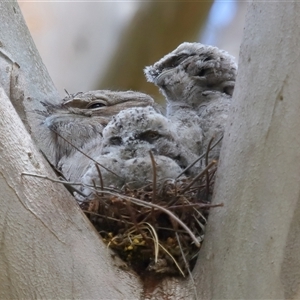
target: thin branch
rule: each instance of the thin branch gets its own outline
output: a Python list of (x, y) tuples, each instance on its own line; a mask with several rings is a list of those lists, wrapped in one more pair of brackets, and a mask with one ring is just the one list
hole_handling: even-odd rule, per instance
[(206, 168), (191, 181), (189, 185), (188, 185), (181, 191), (179, 192), (182, 194), (186, 191), (201, 177), (206, 173), (208, 169), (212, 167), (213, 165), (217, 163), (217, 162), (218, 161), (214, 160), (210, 162)]
[(196, 286), (193, 276), (189, 267), (189, 265), (184, 254), (181, 244), (179, 236), (177, 232), (175, 232), (176, 237), (182, 256), (182, 257), (184, 261), (186, 268), (187, 269), (191, 279), (193, 286), (196, 300), (200, 299), (198, 298)]
[[(156, 201), (156, 165), (154, 157), (152, 151), (150, 150), (149, 152), (151, 160), (152, 165), (153, 175), (152, 190), (153, 188), (152, 197), (152, 203), (155, 203)], [(153, 225), (155, 223), (154, 208), (153, 206), (151, 209), (150, 217), (151, 216), (152, 221)]]
[[(209, 156), (209, 151), (210, 153), (211, 148), (210, 148), (213, 141), (215, 137), (213, 136), (209, 142), (206, 153), (205, 158), (205, 165), (207, 168)], [(206, 197), (208, 197), (209, 193), (209, 173), (207, 169), (206, 174)]]
[(101, 164), (85, 153), (77, 147), (72, 143), (69, 141), (56, 131), (52, 129), (51, 130), (51, 131), (58, 135), (61, 138), (66, 142), (69, 144), (86, 157), (88, 158), (96, 164), (100, 166), (107, 171), (111, 173), (119, 178), (123, 178), (121, 177), (112, 171)]
[(152, 151), (150, 150), (149, 152), (151, 160), (153, 172), (153, 181), (152, 186), (153, 184), (153, 189), (152, 202), (155, 203), (156, 197), (156, 185), (157, 181), (156, 170), (156, 165), (154, 157)]
[(33, 177), (40, 178), (48, 180), (52, 182), (64, 184), (69, 185), (80, 185), (82, 186), (83, 184), (79, 182), (70, 182), (62, 180), (56, 179), (54, 179), (45, 175), (42, 175), (25, 172), (23, 172), (22, 171), (21, 176), (26, 175), (24, 176), (29, 176)]
[[(103, 190), (102, 193), (111, 195), (122, 198), (138, 205), (146, 207), (155, 208), (167, 214), (168, 215), (183, 228), (185, 229), (185, 230), (190, 236), (194, 242), (197, 247), (200, 247), (200, 244), (196, 237), (193, 233), (177, 216), (167, 209), (161, 206), (156, 204), (131, 197), (119, 194), (109, 191)], [(74, 185), (79, 185), (89, 187), (92, 189), (95, 188), (93, 185), (89, 185), (80, 183), (73, 182), (73, 183), (63, 181), (54, 179), (44, 175), (33, 174), (31, 173), (23, 172), (22, 171), (21, 176), (25, 175), (44, 179), (54, 182), (58, 183)], [(217, 162), (213, 161), (206, 167), (209, 168), (214, 164)], [(198, 175), (196, 178), (201, 176), (201, 174), (207, 170), (205, 169), (202, 173)]]
[[(205, 154), (207, 153), (203, 153), (202, 155), (198, 157), (195, 161), (185, 168), (176, 178), (177, 179), (183, 175), (187, 171), (192, 167), (200, 160), (205, 157)], [(217, 145), (223, 138), (223, 134), (216, 143), (212, 146), (210, 150), (214, 149)]]
[[(102, 191), (103, 190), (104, 184), (103, 183), (103, 179), (101, 171), (98, 165), (96, 163), (95, 166), (97, 170), (100, 181), (100, 186)], [(100, 195), (103, 196), (103, 195), (104, 194)]]
[(159, 205), (149, 202), (148, 202), (138, 199), (128, 196), (115, 193), (108, 191), (103, 191), (103, 193), (111, 195), (122, 198), (136, 204), (144, 207), (148, 207), (152, 208), (153, 207), (167, 214), (183, 228), (185, 229), (192, 239), (197, 247), (200, 247), (200, 244), (195, 236), (192, 232), (177, 216), (167, 209)]

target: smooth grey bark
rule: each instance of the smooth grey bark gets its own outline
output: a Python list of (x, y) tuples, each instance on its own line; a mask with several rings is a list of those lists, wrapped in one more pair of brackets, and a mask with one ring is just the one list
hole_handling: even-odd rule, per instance
[(234, 95), (234, 104), (224, 139), (215, 191), (214, 202), (224, 202), (225, 207), (212, 210), (204, 243), (196, 269), (197, 287), (201, 299), (299, 299), (300, 293), (300, 196), (300, 112), (299, 89), (300, 67), (300, 2), (292, 2), (252, 3), (249, 7), (247, 15), (243, 41), (240, 54), (239, 72)]
[(0, 75), (1, 85), (12, 102), (19, 115), (41, 149), (48, 157), (52, 162), (51, 155), (44, 146), (43, 142), (43, 135), (47, 134), (39, 124), (42, 120), (41, 116), (34, 111), (39, 110), (43, 112), (44, 108), (41, 104), (41, 101), (48, 101), (52, 103), (58, 103), (59, 99), (59, 95), (40, 57), (25, 23), (22, 14), (16, 1), (3, 2), (3, 0), (0, 4), (1, 23), (0, 21)]
[(48, 133), (40, 128), (41, 116), (34, 111), (44, 109), (39, 101), (48, 101), (54, 103), (59, 100), (57, 92), (37, 52), (16, 2), (0, 2), (0, 104), (0, 153), (1, 157), (0, 174), (0, 299), (138, 299), (142, 291), (140, 282), (137, 276), (131, 272), (122, 270), (123, 265), (117, 258), (113, 259), (109, 250), (101, 241), (98, 235), (84, 215), (73, 198), (62, 185), (43, 179), (21, 175), (23, 171), (55, 178), (53, 172), (36, 147), (23, 122), (45, 154), (48, 150), (43, 147), (43, 136)]
[(55, 177), (36, 148), (31, 138), (2, 88), (0, 88), (0, 151), (1, 155), (0, 174), (0, 188), (1, 192), (0, 209), (0, 299), (110, 299), (139, 298), (141, 291), (139, 280), (133, 274), (120, 270), (120, 262), (116, 259), (112, 260), (109, 249), (102, 243), (98, 235), (68, 192), (59, 184), (50, 182), (44, 179), (20, 175), (24, 172)]

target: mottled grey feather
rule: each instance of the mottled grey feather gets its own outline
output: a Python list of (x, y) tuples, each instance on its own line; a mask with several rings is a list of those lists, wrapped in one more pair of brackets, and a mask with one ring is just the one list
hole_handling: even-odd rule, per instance
[[(114, 117), (112, 119), (103, 131), (103, 138), (101, 154), (93, 156), (94, 159), (120, 176), (119, 178), (100, 167), (105, 186), (110, 185), (121, 186), (126, 183), (135, 182), (135, 187), (145, 185), (153, 176), (153, 169), (149, 151), (155, 156), (157, 181), (167, 178), (173, 179), (181, 173), (184, 168), (196, 158), (186, 147), (178, 142), (177, 138), (170, 120), (158, 113), (151, 107), (143, 108), (139, 107), (124, 110)], [(94, 163), (90, 163), (90, 166), (83, 176), (83, 181), (86, 185), (95, 182), (99, 185), (99, 178), (97, 170)], [(88, 194), (92, 191), (88, 189), (84, 189), (84, 193)]]
[(43, 123), (44, 126), (48, 127), (51, 131), (45, 139), (46, 146), (53, 151), (53, 158), (51, 162), (56, 166), (63, 157), (67, 157), (76, 152), (74, 147), (81, 148), (91, 141), (96, 140), (102, 140), (102, 133), (103, 129), (113, 116), (123, 109), (136, 106), (143, 106), (154, 105), (154, 100), (149, 96), (142, 93), (130, 91), (120, 92), (105, 90), (99, 90), (82, 93), (78, 93), (73, 95), (69, 95), (64, 99), (60, 105), (45, 104), (48, 114)]
[[(146, 67), (144, 71), (148, 81), (153, 83), (159, 87), (167, 102), (167, 116), (174, 124), (177, 128), (177, 133), (182, 144), (188, 145), (192, 152), (199, 155), (206, 151), (207, 145), (214, 135), (216, 139), (223, 133), (229, 110), (237, 72), (237, 66), (233, 57), (224, 51), (212, 46), (203, 45), (199, 43), (183, 43), (173, 51), (165, 56), (153, 65)], [(211, 154), (211, 158), (218, 158), (220, 148), (220, 144)]]

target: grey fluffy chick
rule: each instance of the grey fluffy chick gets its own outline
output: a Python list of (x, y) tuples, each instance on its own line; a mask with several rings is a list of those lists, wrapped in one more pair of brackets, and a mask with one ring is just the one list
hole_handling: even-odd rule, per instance
[[(180, 174), (187, 165), (196, 158), (189, 150), (184, 147), (178, 142), (171, 122), (165, 117), (157, 112), (151, 107), (143, 108), (139, 107), (124, 110), (114, 117), (103, 131), (103, 140), (101, 154), (93, 157), (97, 161), (118, 175), (115, 175), (100, 167), (105, 186), (112, 185), (120, 187), (126, 183), (134, 183), (134, 187), (138, 187), (146, 184), (153, 176), (153, 169), (149, 151), (153, 153), (156, 165), (156, 170), (157, 180), (162, 180), (166, 178), (173, 179)], [(91, 163), (83, 177), (84, 184), (91, 184), (94, 182), (99, 185), (99, 175), (94, 163)], [(87, 188), (83, 190), (86, 195), (92, 192)]]
[(154, 105), (154, 100), (149, 96), (142, 93), (130, 91), (121, 91), (119, 92), (107, 90), (98, 90), (82, 93), (72, 94), (63, 99), (61, 104), (55, 106), (45, 103), (47, 110), (46, 118), (43, 123), (44, 126), (48, 127), (51, 131), (45, 141), (47, 147), (51, 149), (53, 156), (49, 161), (56, 166), (62, 158), (66, 159), (76, 152), (75, 146), (80, 149), (93, 140), (102, 140), (102, 133), (103, 129), (113, 116), (122, 110), (130, 107)]
[[(214, 135), (216, 141), (223, 133), (229, 110), (237, 72), (237, 66), (233, 57), (226, 52), (215, 47), (205, 45), (198, 43), (182, 43), (179, 47), (165, 56), (153, 65), (145, 68), (144, 72), (148, 81), (153, 83), (159, 87), (167, 102), (167, 117), (176, 124), (179, 137), (182, 143), (189, 146), (192, 152), (199, 155), (206, 151), (209, 142)], [(210, 158), (218, 158), (221, 144), (212, 151)]]

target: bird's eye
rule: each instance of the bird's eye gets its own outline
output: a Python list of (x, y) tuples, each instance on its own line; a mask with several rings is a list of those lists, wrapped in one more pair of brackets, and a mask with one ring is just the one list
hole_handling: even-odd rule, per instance
[(94, 101), (88, 104), (86, 108), (89, 109), (95, 109), (107, 106), (103, 101), (99, 101), (98, 99), (98, 101)]
[(207, 74), (210, 70), (211, 69), (206, 69), (204, 68), (200, 70), (197, 75), (200, 77), (202, 77), (206, 75), (207, 75)]
[(174, 59), (173, 63), (174, 67), (177, 66), (185, 60), (188, 56), (187, 54), (181, 54), (177, 56), (176, 59)]
[(146, 141), (150, 143), (152, 143), (156, 140), (162, 136), (156, 131), (152, 131), (150, 130), (145, 132), (144, 132), (140, 134), (139, 133), (138, 139)]
[(117, 146), (122, 145), (123, 141), (122, 143), (122, 138), (117, 136), (115, 137), (111, 137), (109, 140), (109, 144), (111, 145), (115, 145)]
[(214, 59), (213, 56), (208, 56), (202, 60), (204, 61), (202, 62), (206, 62)]

